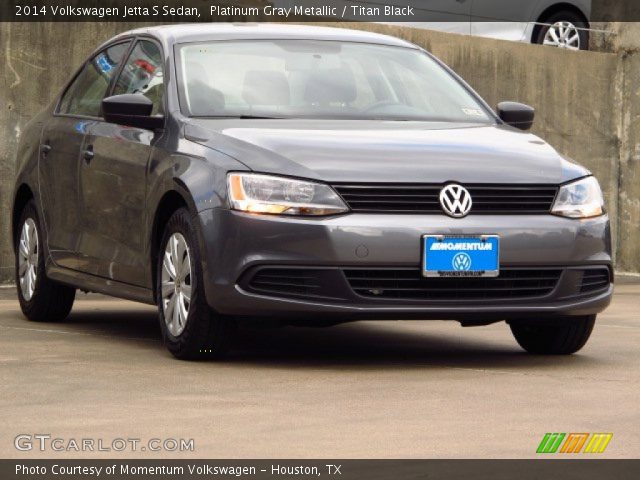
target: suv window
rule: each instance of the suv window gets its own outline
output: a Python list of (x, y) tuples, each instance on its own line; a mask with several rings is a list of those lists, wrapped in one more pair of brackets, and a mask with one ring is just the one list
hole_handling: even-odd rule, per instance
[(64, 114), (90, 116), (96, 117), (100, 116), (101, 101), (106, 94), (111, 81), (117, 70), (131, 42), (125, 42), (110, 47), (100, 52), (88, 62), (64, 94), (58, 112)]
[(152, 115), (163, 114), (163, 97), (164, 93), (163, 76), (163, 65), (161, 52), (158, 46), (154, 42), (141, 40), (135, 46), (126, 62), (118, 79), (114, 90), (113, 95), (138, 93), (143, 95), (150, 99), (153, 103)]

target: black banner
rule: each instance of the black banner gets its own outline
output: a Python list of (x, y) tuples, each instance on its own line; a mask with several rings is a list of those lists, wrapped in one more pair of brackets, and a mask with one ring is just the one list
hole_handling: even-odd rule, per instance
[(636, 0), (575, 0), (539, 2), (528, 0), (127, 0), (3, 0), (0, 6), (0, 21), (40, 22), (44, 21), (127, 22), (208, 22), (275, 21), (280, 22), (331, 21), (400, 22), (494, 22), (498, 21), (525, 22), (538, 22), (554, 8), (554, 3), (581, 13), (589, 22), (622, 21), (640, 21), (640, 3)]
[(310, 479), (319, 477), (344, 480), (360, 479), (375, 480), (381, 479), (478, 480), (498, 480), (527, 479), (548, 480), (556, 479), (569, 480), (635, 480), (640, 477), (640, 460), (596, 460), (590, 459), (518, 460), (221, 460), (197, 460), (0, 460), (0, 476), (3, 480), (26, 479), (48, 480), (97, 479), (163, 479), (186, 480), (253, 478), (257, 480), (268, 479)]

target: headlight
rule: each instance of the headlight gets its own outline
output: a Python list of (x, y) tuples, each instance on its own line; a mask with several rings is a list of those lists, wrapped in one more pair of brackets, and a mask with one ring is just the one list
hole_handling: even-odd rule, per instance
[(598, 182), (595, 178), (591, 176), (563, 186), (560, 189), (552, 209), (552, 213), (571, 218), (586, 218), (598, 216), (604, 214), (604, 199)]
[(261, 174), (243, 173), (230, 173), (228, 177), (229, 200), (233, 209), (247, 212), (290, 215), (328, 215), (346, 212), (348, 208), (332, 188), (324, 184)]

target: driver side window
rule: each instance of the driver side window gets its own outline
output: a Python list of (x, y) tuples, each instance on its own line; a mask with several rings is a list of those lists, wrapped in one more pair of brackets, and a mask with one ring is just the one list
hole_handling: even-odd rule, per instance
[(125, 64), (115, 86), (113, 95), (128, 94), (140, 94), (145, 96), (153, 102), (153, 106), (152, 115), (162, 115), (164, 112), (164, 105), (163, 100), (164, 94), (162, 54), (158, 46), (153, 42), (145, 40), (139, 40), (135, 46)]

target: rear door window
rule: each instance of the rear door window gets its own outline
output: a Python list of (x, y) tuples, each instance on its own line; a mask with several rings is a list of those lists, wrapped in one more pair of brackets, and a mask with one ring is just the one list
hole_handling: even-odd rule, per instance
[(130, 42), (124, 42), (109, 47), (99, 53), (88, 62), (66, 91), (61, 100), (58, 113), (71, 115), (95, 117), (100, 117), (101, 103), (107, 92), (111, 81), (116, 73), (121, 62), (129, 47)]

